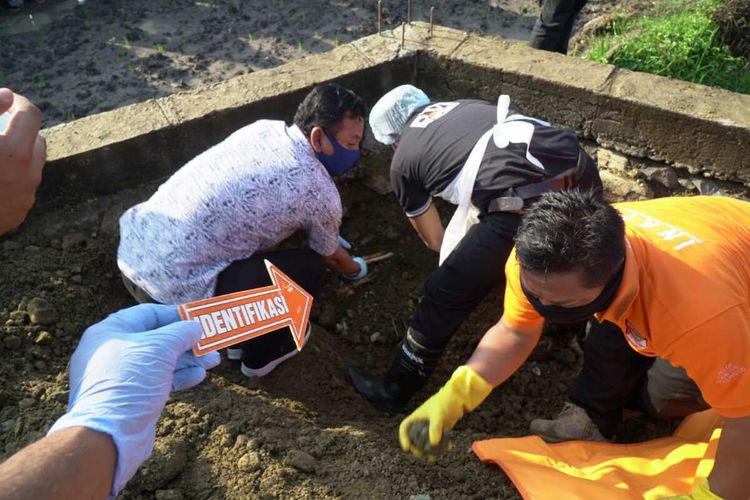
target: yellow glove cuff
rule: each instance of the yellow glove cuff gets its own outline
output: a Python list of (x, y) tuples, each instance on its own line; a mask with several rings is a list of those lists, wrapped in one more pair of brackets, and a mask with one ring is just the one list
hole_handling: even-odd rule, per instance
[(471, 368), (467, 365), (463, 365), (455, 370), (450, 380), (445, 384), (444, 388), (460, 399), (466, 411), (473, 411), (492, 391), (493, 387)]
[(662, 500), (723, 500), (723, 498), (713, 493), (710, 489), (708, 479), (701, 479), (695, 483), (691, 492), (687, 494), (675, 495), (677, 496), (662, 497)]
[(722, 498), (712, 492), (709, 484), (708, 479), (703, 479), (695, 483), (693, 490), (690, 497), (694, 500), (722, 500)]

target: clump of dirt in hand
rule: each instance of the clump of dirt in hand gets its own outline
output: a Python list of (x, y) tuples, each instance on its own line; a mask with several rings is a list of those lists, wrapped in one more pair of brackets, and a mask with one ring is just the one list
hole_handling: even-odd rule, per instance
[(430, 440), (429, 431), (429, 421), (416, 421), (409, 426), (408, 433), (411, 443), (415, 445), (422, 454), (429, 460), (436, 460), (442, 453), (451, 448), (450, 441), (444, 432), (438, 444), (433, 446)]

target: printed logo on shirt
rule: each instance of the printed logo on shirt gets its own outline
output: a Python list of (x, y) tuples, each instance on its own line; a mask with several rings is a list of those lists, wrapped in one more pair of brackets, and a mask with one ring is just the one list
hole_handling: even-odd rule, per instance
[(411, 123), (409, 128), (424, 128), (435, 121), (449, 113), (452, 110), (460, 104), (457, 102), (444, 102), (440, 103), (436, 103), (429, 105), (421, 111)]
[(746, 368), (736, 365), (732, 363), (728, 363), (717, 371), (717, 384), (727, 384), (746, 372)]
[(637, 211), (631, 208), (619, 207), (618, 209), (623, 220), (634, 226), (638, 226), (654, 232), (665, 241), (670, 242), (674, 241), (674, 250), (679, 251), (694, 244), (704, 243), (699, 238), (684, 230), (675, 226), (666, 223), (656, 218)]
[(648, 340), (641, 335), (632, 325), (627, 319), (625, 323), (626, 328), (624, 333), (629, 342), (638, 349), (645, 350), (648, 348)]

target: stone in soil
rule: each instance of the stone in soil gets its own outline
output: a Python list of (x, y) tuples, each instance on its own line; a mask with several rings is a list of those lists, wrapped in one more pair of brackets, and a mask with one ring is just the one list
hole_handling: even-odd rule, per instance
[(175, 489), (165, 489), (163, 490), (159, 490), (155, 491), (155, 496), (156, 500), (183, 500), (184, 497), (181, 490)]
[(44, 299), (36, 297), (31, 299), (27, 305), (32, 324), (49, 325), (55, 324), (58, 320), (58, 314), (54, 306)]
[(669, 189), (680, 189), (680, 184), (677, 175), (673, 168), (669, 167), (643, 167), (640, 171), (649, 181), (656, 182)]
[(12, 311), (9, 315), (9, 319), (16, 321), (20, 321), (24, 324), (28, 318), (28, 313), (25, 311)]
[(721, 191), (718, 185), (714, 182), (710, 180), (706, 179), (694, 179), (693, 184), (698, 190), (701, 195), (720, 195)]
[(62, 250), (67, 251), (81, 249), (86, 248), (87, 244), (87, 239), (85, 235), (81, 233), (72, 233), (63, 237), (62, 244)]
[(315, 471), (316, 463), (316, 459), (306, 452), (301, 450), (290, 450), (285, 458), (284, 463), (294, 468), (303, 472), (311, 473)]
[(49, 343), (52, 339), (50, 332), (46, 331), (40, 331), (35, 340), (35, 343), (39, 345), (45, 345)]
[(173, 439), (166, 439), (162, 440), (157, 440), (155, 444), (154, 452), (149, 459), (140, 470), (140, 485), (145, 489), (149, 491), (154, 491), (160, 489), (174, 479), (182, 472), (186, 465), (188, 460), (188, 447), (184, 442)]
[(252, 451), (245, 454), (238, 460), (237, 465), (238, 469), (243, 472), (249, 472), (254, 471), (260, 468), (261, 459), (258, 453)]
[(337, 317), (337, 313), (336, 308), (333, 304), (327, 303), (321, 307), (320, 315), (318, 319), (318, 323), (322, 326), (326, 328), (332, 328), (336, 323)]

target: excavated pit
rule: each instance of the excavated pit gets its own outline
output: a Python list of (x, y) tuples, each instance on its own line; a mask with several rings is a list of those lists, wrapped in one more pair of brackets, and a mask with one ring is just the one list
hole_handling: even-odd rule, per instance
[[(47, 130), (51, 154), (38, 204), (21, 229), (0, 239), (0, 356), (0, 451), (5, 457), (38, 438), (64, 412), (67, 399), (67, 363), (84, 327), (133, 302), (123, 288), (116, 268), (117, 220), (123, 210), (148, 197), (163, 179), (186, 160), (240, 126), (263, 116), (289, 119), (299, 98), (315, 83), (334, 77), (372, 102), (391, 86), (412, 80), (428, 89), (433, 98), (487, 97), (508, 91), (526, 111), (578, 130), (604, 170), (610, 199), (630, 199), (671, 192), (694, 193), (709, 172), (717, 189), (740, 193), (746, 178), (748, 122), (723, 114), (725, 92), (707, 96), (688, 116), (679, 107), (677, 91), (704, 92), (678, 83), (676, 89), (652, 88), (674, 96), (677, 108), (665, 111), (633, 97), (632, 75), (582, 61), (587, 81), (570, 83), (565, 59), (441, 28), (433, 38), (426, 38), (427, 27), (418, 23), (409, 32), (410, 51), (398, 48), (397, 33), (365, 39), (299, 63), (241, 77), (207, 89), (134, 105)], [(582, 360), (577, 338), (572, 332), (549, 332), (540, 348), (518, 372), (452, 432), (453, 449), (436, 464), (426, 464), (400, 452), (397, 441), (398, 418), (383, 416), (358, 397), (345, 380), (345, 367), (353, 362), (382, 373), (408, 324), (425, 280), (438, 258), (420, 243), (387, 187), (388, 153), (371, 144), (356, 175), (340, 183), (345, 215), (341, 233), (353, 243), (356, 255), (392, 250), (396, 256), (373, 266), (369, 282), (355, 287), (331, 274), (313, 309), (313, 336), (304, 351), (262, 380), (252, 381), (240, 375), (236, 362), (224, 361), (199, 388), (172, 396), (158, 425), (156, 451), (126, 488), (122, 498), (408, 498), (416, 494), (436, 498), (518, 498), (515, 489), (498, 468), (481, 464), (470, 452), (471, 441), (488, 437), (525, 435), (530, 419), (557, 414)], [(416, 399), (427, 397), (466, 359), (483, 332), (498, 319), (501, 296), (494, 290), (454, 337), (431, 383)], [(673, 137), (690, 129), (690, 143), (722, 137), (741, 149), (716, 158), (712, 165), (700, 160), (687, 164)], [(638, 418), (625, 424), (620, 440), (639, 440), (666, 434), (670, 426)], [(526, 75), (523, 58), (553, 57), (559, 75)], [(507, 55), (497, 67), (471, 59), (489, 47)], [(665, 139), (657, 138), (659, 115), (672, 127)], [(565, 97), (563, 106), (536, 98), (547, 94)], [(341, 64), (342, 56), (355, 54), (354, 63)], [(742, 96), (733, 105), (747, 105)]]

